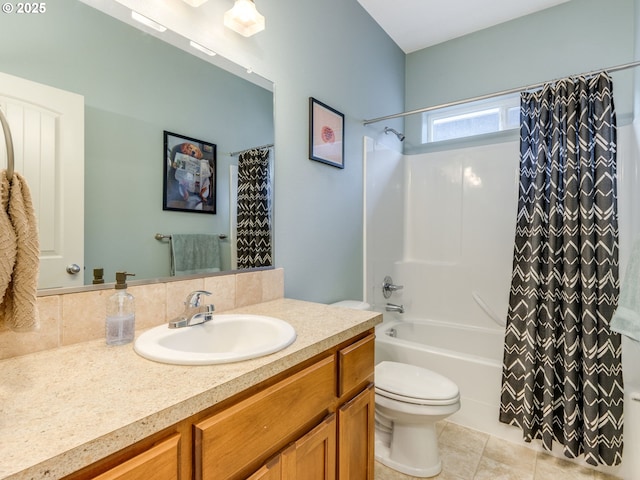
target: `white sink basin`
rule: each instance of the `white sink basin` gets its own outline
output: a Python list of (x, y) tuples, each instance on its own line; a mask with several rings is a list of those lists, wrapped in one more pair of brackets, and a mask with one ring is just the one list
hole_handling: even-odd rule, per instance
[(156, 327), (142, 333), (135, 342), (134, 349), (140, 355), (148, 359), (164, 363), (183, 365), (205, 365), (236, 362), (256, 358), (282, 350), (295, 340), (296, 332), (289, 323), (273, 317), (245, 314), (215, 314), (212, 320), (203, 324), (175, 329), (169, 329), (167, 324)]

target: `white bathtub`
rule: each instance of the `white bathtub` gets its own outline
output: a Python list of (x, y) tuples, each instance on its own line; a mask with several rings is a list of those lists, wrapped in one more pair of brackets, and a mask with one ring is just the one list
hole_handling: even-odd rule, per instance
[(511, 438), (515, 430), (498, 422), (500, 397), (503, 344), (503, 330), (482, 328), (448, 324), (431, 320), (413, 319), (405, 317), (401, 320), (386, 320), (376, 328), (376, 362), (388, 360), (417, 365), (439, 373), (453, 380), (459, 386), (461, 398), (461, 409), (449, 419), (453, 422), (505, 438)]

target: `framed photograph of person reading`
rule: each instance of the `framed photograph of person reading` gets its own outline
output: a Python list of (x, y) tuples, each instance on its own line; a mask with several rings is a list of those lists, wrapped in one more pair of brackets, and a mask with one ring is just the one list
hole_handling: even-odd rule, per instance
[(215, 214), (216, 210), (216, 145), (208, 142), (170, 132), (164, 130), (164, 165), (163, 210), (169, 210)]

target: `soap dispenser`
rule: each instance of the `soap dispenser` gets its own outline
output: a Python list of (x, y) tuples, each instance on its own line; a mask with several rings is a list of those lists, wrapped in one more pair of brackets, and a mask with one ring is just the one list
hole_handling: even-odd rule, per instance
[(115, 286), (116, 292), (108, 298), (106, 309), (106, 343), (109, 345), (122, 345), (133, 341), (135, 329), (135, 306), (134, 297), (127, 292), (126, 276), (136, 275), (125, 272), (116, 272), (116, 282)]
[(104, 284), (104, 269), (102, 268), (94, 268), (93, 271), (93, 275), (94, 277), (92, 283), (95, 284)]

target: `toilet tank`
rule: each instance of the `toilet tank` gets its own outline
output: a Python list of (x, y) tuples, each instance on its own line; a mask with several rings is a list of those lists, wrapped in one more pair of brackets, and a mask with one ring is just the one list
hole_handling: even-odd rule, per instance
[(337, 302), (330, 304), (330, 305), (339, 307), (348, 308), (359, 310), (369, 310), (371, 305), (366, 302), (354, 300), (345, 300)]

